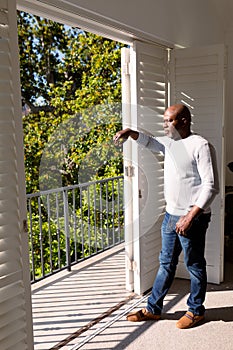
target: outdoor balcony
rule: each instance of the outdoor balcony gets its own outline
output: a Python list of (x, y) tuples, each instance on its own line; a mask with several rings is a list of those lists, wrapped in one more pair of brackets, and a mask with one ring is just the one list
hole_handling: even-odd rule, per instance
[[(160, 322), (127, 323), (125, 316), (130, 310), (145, 307), (148, 294), (140, 296), (126, 290), (124, 240), (122, 222), (122, 177), (115, 179), (106, 179), (98, 183), (92, 183), (40, 193), (28, 196), (28, 201), (32, 290), (32, 301), (35, 350), (59, 350), (91, 349), (100, 350), (121, 350), (125, 349), (142, 350), (191, 349), (232, 350), (233, 314), (233, 259), (225, 263), (225, 282), (219, 285), (209, 284), (206, 301), (206, 319), (201, 325), (189, 330), (180, 330), (175, 327), (176, 322), (186, 310), (186, 301), (189, 290), (189, 281), (176, 278), (165, 300), (164, 314)], [(55, 244), (58, 237), (63, 244)], [(83, 209), (85, 203), (85, 215)]]

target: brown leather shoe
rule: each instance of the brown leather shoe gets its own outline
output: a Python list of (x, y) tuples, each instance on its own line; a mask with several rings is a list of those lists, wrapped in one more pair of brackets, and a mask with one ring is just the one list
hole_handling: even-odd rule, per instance
[(185, 329), (193, 327), (195, 325), (204, 319), (204, 315), (195, 315), (191, 312), (189, 311), (183, 316), (182, 316), (176, 324), (176, 327), (181, 329)]
[(161, 317), (161, 315), (155, 315), (151, 313), (145, 308), (142, 309), (136, 312), (130, 313), (126, 316), (127, 320), (130, 321), (135, 322), (139, 322), (143, 321), (152, 320), (156, 321), (160, 319)]

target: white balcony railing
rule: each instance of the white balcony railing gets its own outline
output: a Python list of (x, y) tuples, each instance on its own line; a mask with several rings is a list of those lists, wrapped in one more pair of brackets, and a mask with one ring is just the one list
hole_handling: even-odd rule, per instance
[(124, 241), (124, 218), (123, 195), (123, 176), (111, 178), (70, 186), (49, 190), (27, 195), (27, 200), (30, 254), (31, 276), (32, 283), (61, 270), (66, 268), (70, 271), (72, 265), (89, 257), (99, 253)]

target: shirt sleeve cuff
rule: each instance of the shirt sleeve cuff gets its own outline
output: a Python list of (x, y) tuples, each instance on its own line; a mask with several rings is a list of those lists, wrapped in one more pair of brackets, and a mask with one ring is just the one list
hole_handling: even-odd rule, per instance
[(149, 141), (149, 136), (140, 132), (139, 131), (139, 135), (137, 141), (136, 139), (137, 143), (138, 143), (144, 146), (148, 146), (147, 145)]

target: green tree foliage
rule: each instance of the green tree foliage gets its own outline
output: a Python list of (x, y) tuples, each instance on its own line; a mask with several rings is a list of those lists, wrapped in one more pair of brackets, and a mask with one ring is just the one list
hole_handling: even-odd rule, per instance
[(31, 193), (42, 189), (74, 184), (98, 178), (118, 175), (122, 173), (122, 162), (121, 149), (116, 149), (112, 143), (112, 137), (121, 126), (121, 91), (120, 68), (120, 50), (123, 45), (117, 42), (45, 19), (22, 12), (18, 12), (18, 24), (20, 59), (24, 132), (26, 178), (27, 192)]

